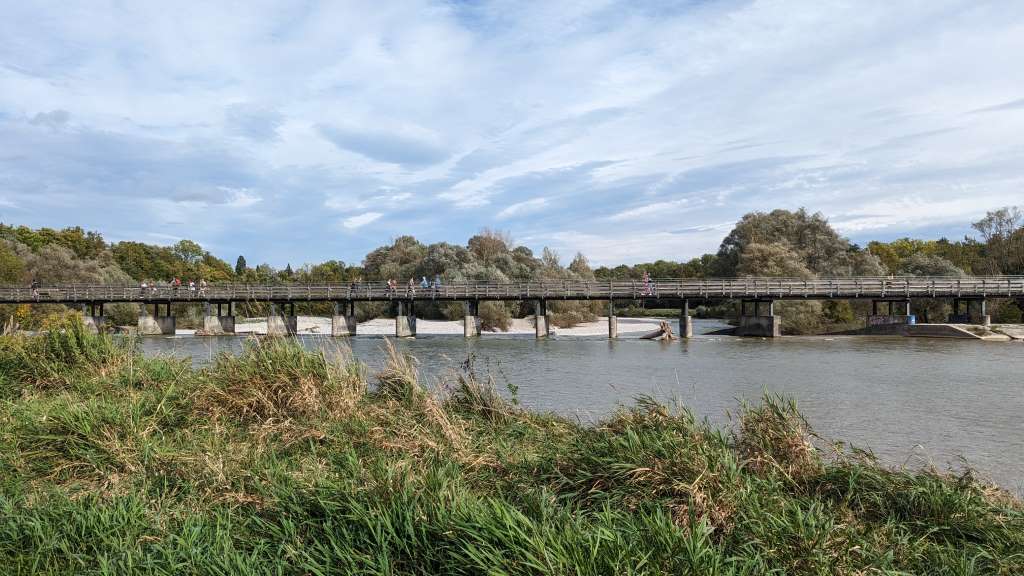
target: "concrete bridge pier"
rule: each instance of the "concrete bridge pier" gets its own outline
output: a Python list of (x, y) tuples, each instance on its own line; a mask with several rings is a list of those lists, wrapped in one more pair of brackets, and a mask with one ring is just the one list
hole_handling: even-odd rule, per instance
[(535, 333), (537, 339), (547, 338), (550, 334), (549, 318), (546, 304), (546, 300), (535, 300)]
[[(781, 337), (781, 317), (774, 315), (774, 302), (770, 300), (741, 300), (741, 305), (739, 325), (734, 333), (739, 336), (772, 337)], [(762, 305), (766, 305), (765, 311)], [(748, 314), (752, 310), (752, 315)]]
[(465, 310), (464, 315), (464, 336), (468, 338), (480, 336), (481, 330), (481, 321), (479, 317), (479, 300), (469, 300), (464, 303)]
[(165, 303), (166, 309), (166, 315), (161, 316), (160, 311), (161, 303), (154, 303), (154, 315), (149, 315), (146, 305), (142, 304), (140, 309), (141, 311), (138, 320), (138, 333), (141, 335), (171, 335), (175, 334), (176, 326), (176, 319), (171, 312), (171, 302)]
[(83, 318), (83, 324), (87, 331), (95, 334), (100, 332), (105, 324), (104, 305), (102, 302), (98, 303), (92, 302), (90, 303), (81, 305)]
[(618, 337), (617, 320), (615, 313), (614, 301), (609, 300), (608, 307), (608, 335), (609, 339), (614, 339)]
[[(917, 320), (911, 313), (911, 304), (909, 299), (888, 299), (886, 300), (872, 300), (872, 309), (871, 313), (868, 317), (868, 326), (891, 325), (909, 324), (913, 323)], [(888, 305), (887, 313), (880, 313), (879, 308), (879, 304)]]
[(680, 338), (689, 339), (693, 337), (693, 325), (692, 318), (690, 314), (689, 301), (688, 299), (683, 299), (680, 312), (679, 327), (679, 334)]
[[(949, 318), (949, 323), (954, 324), (977, 324), (987, 326), (991, 325), (991, 319), (987, 312), (987, 304), (985, 298), (954, 298), (953, 303), (953, 311)], [(972, 302), (976, 304), (972, 309)], [(963, 304), (963, 311), (961, 311), (961, 304)]]
[(235, 334), (235, 319), (232, 302), (216, 302), (216, 314), (213, 314), (212, 303), (207, 301), (204, 305), (203, 334), (212, 335)]
[(336, 337), (351, 336), (355, 336), (357, 332), (357, 323), (355, 311), (355, 301), (352, 300), (343, 302), (333, 302), (334, 309), (332, 317), (332, 336)]
[(294, 311), (294, 303), (286, 302), (280, 304), (281, 308), (279, 313), (278, 308), (278, 303), (271, 303), (269, 312), (267, 316), (267, 336), (288, 336), (297, 334), (297, 317)]
[(403, 338), (412, 337), (416, 337), (416, 320), (413, 300), (403, 301), (398, 299), (396, 302), (397, 307), (396, 320), (396, 337)]

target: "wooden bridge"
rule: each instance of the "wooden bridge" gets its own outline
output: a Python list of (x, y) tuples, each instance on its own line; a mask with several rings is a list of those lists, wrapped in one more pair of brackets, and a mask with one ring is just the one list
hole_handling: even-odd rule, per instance
[[(641, 280), (543, 280), (505, 283), (481, 282), (455, 282), (429, 287), (402, 285), (394, 289), (382, 281), (341, 284), (213, 284), (203, 287), (161, 285), (147, 286), (115, 285), (70, 285), (27, 287), (0, 287), (0, 304), (50, 303), (82, 306), (89, 323), (103, 322), (103, 304), (116, 302), (143, 303), (139, 326), (143, 333), (167, 333), (173, 329), (172, 303), (200, 303), (206, 306), (207, 332), (234, 332), (234, 302), (267, 302), (272, 304), (271, 325), (279, 318), (283, 326), (268, 326), (269, 332), (294, 332), (294, 304), (302, 302), (333, 302), (335, 307), (335, 335), (349, 335), (355, 332), (354, 309), (357, 302), (393, 302), (397, 312), (396, 335), (415, 335), (415, 303), (426, 301), (461, 301), (466, 303), (466, 335), (479, 335), (477, 309), (480, 301), (534, 301), (538, 337), (548, 334), (546, 304), (550, 300), (609, 300), (609, 335), (616, 335), (613, 301), (678, 300), (681, 305), (681, 333), (688, 335), (690, 301), (741, 300), (741, 333), (745, 330), (744, 318), (749, 318), (751, 334), (777, 335), (779, 322), (771, 303), (776, 300), (862, 299), (876, 301), (873, 316), (877, 316), (877, 302), (889, 304), (888, 322), (903, 322), (911, 319), (909, 301), (913, 298), (953, 298), (957, 320), (984, 319), (986, 298), (1012, 298), (1024, 301), (1024, 276), (983, 276), (975, 277), (860, 277), (804, 279), (796, 278), (697, 278)], [(906, 305), (901, 314), (893, 314), (893, 303)], [(981, 315), (971, 313), (971, 302), (979, 303)], [(967, 302), (967, 315), (960, 315), (960, 304)], [(154, 314), (149, 317), (146, 305), (154, 305)], [(166, 306), (167, 315), (160, 316), (160, 306)], [(279, 306), (285, 311), (291, 308), (291, 314), (276, 312)], [(747, 314), (748, 304), (753, 306), (753, 314)], [(213, 305), (217, 306), (217, 315), (210, 313)]]
[(503, 283), (479, 282), (446, 283), (439, 287), (402, 286), (392, 290), (383, 281), (345, 284), (281, 284), (277, 285), (213, 284), (204, 289), (163, 285), (148, 287), (117, 285), (77, 285), (45, 286), (34, 289), (25, 287), (0, 287), (0, 303), (52, 303), (71, 304), (109, 302), (163, 303), (170, 302), (239, 302), (392, 301), (397, 300), (430, 301), (500, 300), (511, 301), (536, 300), (588, 300), (723, 299), (774, 300), (797, 299), (844, 299), (1024, 297), (1024, 276), (992, 276), (988, 277), (870, 277), (805, 279), (791, 278), (659, 279), (648, 282), (615, 280), (577, 281), (552, 280)]

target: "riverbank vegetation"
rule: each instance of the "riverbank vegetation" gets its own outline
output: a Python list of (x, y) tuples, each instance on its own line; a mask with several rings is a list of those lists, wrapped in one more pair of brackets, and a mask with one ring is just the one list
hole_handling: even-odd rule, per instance
[(421, 381), (415, 359), (386, 344), (384, 366), (373, 373), (343, 349), (310, 352), (291, 339), (252, 340), (239, 356), (217, 356), (207, 369), (195, 369), (185, 360), (140, 357), (133, 341), (88, 334), (72, 319), (43, 336), (0, 336), (0, 561), (6, 574), (566, 574), (1020, 574), (1024, 569), (1024, 510), (1020, 501), (970, 474), (886, 469), (861, 450), (822, 447), (791, 401), (768, 396), (759, 404), (738, 406), (731, 429), (715, 429), (686, 410), (643, 399), (594, 425), (525, 410), (468, 362), (440, 384)]
[[(343, 283), (394, 279), (402, 284), (440, 277), (445, 281), (512, 282), (516, 281), (617, 279), (640, 282), (646, 272), (651, 278), (781, 276), (801, 278), (888, 275), (941, 276), (1024, 274), (1024, 217), (1019, 209), (1009, 207), (991, 212), (973, 225), (978, 236), (955, 241), (902, 239), (859, 246), (842, 237), (823, 216), (801, 210), (746, 214), (726, 236), (717, 253), (677, 262), (668, 261), (592, 269), (585, 255), (577, 254), (566, 266), (558, 253), (545, 247), (538, 255), (503, 233), (485, 229), (462, 245), (444, 242), (425, 244), (410, 236), (401, 236), (388, 245), (372, 250), (358, 266), (335, 260), (279, 270), (265, 263), (250, 268), (244, 256), (238, 256), (233, 267), (192, 241), (182, 240), (169, 247), (126, 241), (109, 244), (98, 234), (77, 228), (37, 230), (0, 224), (0, 284), (121, 283), (203, 278), (210, 282), (286, 283)], [(818, 333), (861, 327), (869, 303), (828, 302), (781, 302), (777, 307), (787, 333)], [(594, 320), (605, 311), (605, 303), (552, 301), (548, 309), (554, 325), (562, 328)], [(531, 303), (485, 302), (479, 311), (484, 330), (507, 330), (512, 318), (533, 315)], [(23, 328), (37, 328), (46, 316), (63, 307), (43, 306), (0, 306), (0, 322), (12, 321)], [(464, 315), (460, 304), (422, 303), (416, 311), (421, 318), (458, 320)], [(1021, 307), (1012, 301), (992, 301), (988, 309), (995, 323), (1022, 322)], [(913, 312), (930, 321), (940, 321), (950, 312), (948, 303), (930, 300), (913, 301)], [(115, 325), (134, 325), (137, 307), (120, 304), (107, 307), (108, 319)], [(175, 311), (180, 327), (198, 326), (201, 312), (196, 305), (178, 304)], [(359, 321), (392, 313), (384, 303), (359, 305)], [(332, 307), (324, 302), (299, 304), (299, 314), (329, 315)], [(240, 303), (239, 314), (261, 317), (268, 312), (266, 303)], [(734, 302), (720, 302), (705, 310), (720, 316), (736, 315)], [(677, 308), (678, 300), (645, 302), (642, 308)], [(618, 306), (641, 308), (640, 302), (620, 302)]]

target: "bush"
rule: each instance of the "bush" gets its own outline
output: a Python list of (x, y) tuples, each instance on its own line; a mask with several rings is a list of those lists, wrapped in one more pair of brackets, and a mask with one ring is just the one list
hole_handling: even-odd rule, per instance
[(479, 314), (482, 330), (491, 331), (502, 331), (507, 332), (511, 326), (511, 315), (507, 305), (502, 302), (494, 302), (489, 301), (480, 303)]
[(94, 334), (85, 328), (81, 318), (77, 313), (72, 312), (49, 318), (42, 326), (43, 332), (37, 336), (17, 334), (0, 337), (0, 371), (8, 381), (27, 383), (37, 387), (61, 387), (73, 382), (109, 373), (129, 362), (136, 354), (136, 341), (132, 339), (118, 338), (103, 334)]
[(797, 409), (795, 402), (766, 394), (759, 407), (743, 406), (740, 416), (740, 425), (735, 441), (739, 453), (744, 460), (743, 465), (759, 474), (780, 474), (790, 481), (800, 481), (819, 473), (822, 466), (820, 456), (811, 443), (812, 430)]
[(400, 352), (390, 339), (385, 339), (384, 349), (386, 356), (384, 367), (376, 375), (378, 385), (376, 391), (379, 396), (403, 402), (409, 402), (419, 397), (424, 393), (418, 382), (417, 360), (407, 352)]
[(775, 303), (776, 313), (782, 317), (782, 329), (785, 334), (802, 335), (818, 333), (822, 328), (823, 315), (821, 302), (815, 301), (783, 301)]
[(201, 391), (199, 403), (202, 409), (213, 418), (235, 419), (258, 423), (270, 421), (308, 418), (326, 413), (341, 413), (352, 407), (366, 390), (363, 366), (354, 360), (345, 348), (336, 348), (330, 358), (323, 349), (307, 350), (295, 339), (281, 338), (253, 339), (247, 341), (242, 352), (236, 356), (226, 351), (220, 354), (205, 375), (208, 385)]

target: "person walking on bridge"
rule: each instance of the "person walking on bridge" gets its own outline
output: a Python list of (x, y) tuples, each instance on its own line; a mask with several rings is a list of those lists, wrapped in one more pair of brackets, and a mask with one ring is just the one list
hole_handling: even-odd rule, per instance
[(415, 278), (410, 277), (408, 284), (407, 293), (410, 297), (415, 295), (415, 289), (416, 285), (414, 279)]

